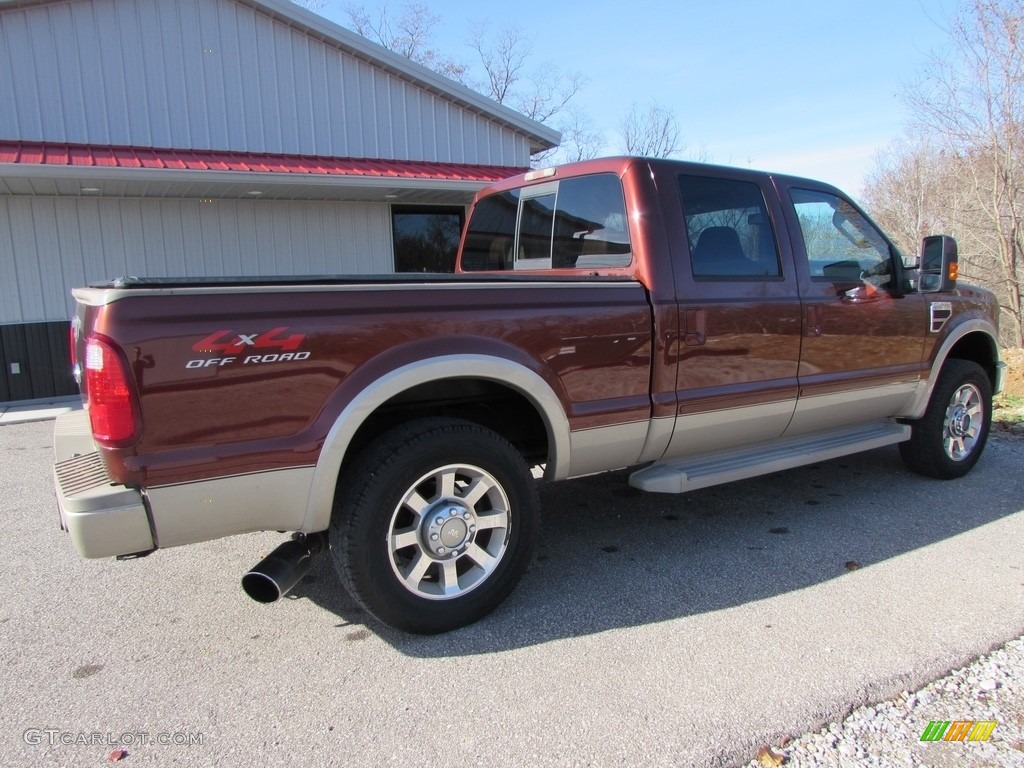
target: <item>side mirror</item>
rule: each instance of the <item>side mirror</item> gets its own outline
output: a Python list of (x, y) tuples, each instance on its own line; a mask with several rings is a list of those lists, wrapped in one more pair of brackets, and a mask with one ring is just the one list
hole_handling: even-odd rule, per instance
[(936, 235), (923, 238), (920, 257), (919, 291), (923, 293), (948, 292), (955, 289), (958, 275), (958, 248), (954, 238), (944, 235)]

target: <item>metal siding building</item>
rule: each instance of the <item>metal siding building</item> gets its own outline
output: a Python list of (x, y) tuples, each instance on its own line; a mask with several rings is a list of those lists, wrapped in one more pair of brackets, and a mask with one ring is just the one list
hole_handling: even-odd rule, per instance
[(2, 138), (84, 144), (231, 150), (259, 153), (422, 160), (518, 167), (528, 164), (532, 137), (522, 131), (527, 119), (283, 0), (246, 3), (235, 0), (66, 0), (62, 2), (0, 3), (0, 73), (0, 103), (4, 109)]
[(285, 0), (0, 0), (0, 357), (0, 401), (15, 401), (75, 392), (66, 372), (66, 323), (73, 306), (71, 287), (122, 275), (203, 276), (393, 272), (392, 214), (404, 206), (464, 206), (479, 187), (528, 167), (531, 154), (558, 144), (558, 133)]

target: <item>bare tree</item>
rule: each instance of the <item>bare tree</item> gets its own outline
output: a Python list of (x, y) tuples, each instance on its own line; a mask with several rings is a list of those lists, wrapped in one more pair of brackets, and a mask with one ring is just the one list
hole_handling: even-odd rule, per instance
[(591, 118), (584, 112), (570, 105), (561, 115), (555, 126), (562, 135), (562, 141), (558, 147), (534, 155), (530, 164), (536, 168), (591, 159), (599, 156), (605, 147), (605, 139), (603, 134), (593, 127)]
[(523, 76), (523, 71), (531, 49), (530, 41), (516, 27), (506, 27), (492, 39), (488, 38), (486, 24), (480, 23), (473, 26), (470, 45), (477, 53), (484, 70), (486, 81), (481, 90), (497, 102), (503, 104), (509, 99), (516, 85)]
[(942, 233), (953, 234), (954, 223), (947, 206), (948, 163), (941, 152), (932, 145), (925, 136), (916, 136), (906, 140), (895, 142), (886, 150), (876, 155), (874, 167), (867, 179), (862, 199), (874, 218), (891, 237), (905, 254), (915, 254), (924, 235)]
[[(477, 54), (479, 66), (472, 68), (440, 53), (432, 44), (432, 32), (441, 19), (421, 2), (409, 2), (395, 15), (384, 2), (374, 13), (361, 6), (346, 6), (350, 27), (356, 32), (392, 51), (434, 70), (507, 106), (538, 122), (554, 123), (570, 137), (566, 158), (578, 159), (595, 155), (604, 142), (600, 135), (586, 128), (589, 120), (578, 112), (566, 112), (572, 100), (586, 83), (579, 71), (564, 72), (552, 64), (532, 65), (532, 41), (520, 27), (508, 26), (493, 34), (484, 23), (474, 25), (469, 45)], [(534, 158), (534, 164), (563, 155), (557, 149), (542, 153)]]
[[(960, 246), (960, 273), (963, 280), (991, 288), (1003, 301), (1004, 284), (994, 256), (998, 235), (976, 200), (976, 194), (964, 180), (970, 173), (964, 169), (962, 160), (924, 138), (909, 142), (897, 142), (876, 158), (876, 167), (868, 177), (862, 200), (875, 219), (894, 240), (904, 254), (915, 254), (924, 235), (943, 233), (955, 236)], [(1013, 322), (1003, 322), (1003, 342), (1013, 346), (1015, 329)]]
[[(500, 104), (505, 105), (540, 123), (550, 123), (565, 109), (585, 84), (583, 76), (576, 71), (564, 72), (550, 63), (531, 67), (532, 41), (520, 27), (509, 26), (492, 35), (485, 23), (473, 26), (469, 45), (477, 54), (481, 76), (476, 76), (470, 67), (440, 53), (432, 44), (432, 32), (441, 19), (421, 2), (409, 2), (395, 15), (384, 2), (375, 12), (353, 5), (346, 7), (350, 27), (359, 34), (395, 52), (482, 93)], [(593, 135), (584, 135), (582, 118), (570, 117), (564, 124), (571, 126), (578, 143), (571, 154), (587, 154), (594, 142)]]
[(431, 43), (433, 31), (441, 19), (421, 2), (411, 2), (403, 6), (399, 14), (394, 16), (385, 2), (375, 13), (368, 12), (364, 6), (348, 5), (345, 9), (352, 29), (357, 33), (404, 57), (462, 83), (467, 71), (466, 66), (440, 53)]
[(327, 0), (291, 0), (296, 4), (309, 10), (318, 13), (322, 11), (327, 6)]
[(969, 242), (976, 260), (990, 262), (990, 283), (996, 287), (1005, 319), (1012, 323), (1011, 342), (1016, 346), (1024, 346), (1024, 320), (1022, 316), (1021, 287), (1024, 276), (1024, 36), (1024, 0), (970, 0), (965, 11), (954, 19), (949, 30), (950, 45), (932, 58), (925, 75), (908, 97), (924, 130), (941, 144), (955, 168), (967, 210), (976, 214), (978, 228)]
[(683, 148), (680, 142), (680, 130), (674, 111), (656, 102), (652, 102), (644, 109), (634, 103), (622, 123), (620, 130), (623, 148), (626, 154), (653, 157), (667, 158), (680, 153)]
[(594, 128), (589, 115), (577, 109), (569, 107), (566, 114), (566, 120), (558, 126), (562, 134), (561, 152), (563, 162), (576, 162), (591, 159), (599, 156), (605, 145), (605, 140), (603, 134)]
[(553, 64), (547, 63), (528, 70), (533, 47), (532, 40), (520, 27), (507, 26), (491, 36), (487, 24), (474, 24), (470, 45), (477, 52), (485, 79), (479, 90), (499, 103), (510, 106), (533, 120), (544, 123), (549, 122), (567, 106), (585, 84), (582, 74), (574, 71), (564, 72)]

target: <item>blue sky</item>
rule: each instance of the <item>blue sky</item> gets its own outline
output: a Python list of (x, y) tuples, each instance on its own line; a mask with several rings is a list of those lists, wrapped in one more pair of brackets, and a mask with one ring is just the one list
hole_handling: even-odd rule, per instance
[[(606, 154), (618, 152), (618, 127), (633, 102), (644, 104), (653, 99), (675, 111), (687, 147), (716, 163), (742, 165), (823, 179), (857, 195), (878, 151), (902, 137), (909, 114), (901, 96), (907, 86), (923, 71), (930, 54), (946, 45), (945, 24), (956, 7), (955, 0), (860, 0), (856, 3), (796, 0), (682, 0), (673, 4), (645, 0), (556, 3), (535, 0), (471, 5), (453, 0), (424, 0), (442, 20), (435, 30), (433, 45), (452, 58), (472, 64), (474, 53), (467, 44), (472, 23), (486, 21), (493, 30), (508, 24), (519, 25), (533, 40), (532, 64), (579, 70), (589, 81), (574, 101), (607, 138)], [(332, 0), (320, 13), (344, 25), (347, 21), (343, 2)], [(393, 13), (402, 2), (389, 1)], [(380, 4), (365, 1), (368, 10)]]

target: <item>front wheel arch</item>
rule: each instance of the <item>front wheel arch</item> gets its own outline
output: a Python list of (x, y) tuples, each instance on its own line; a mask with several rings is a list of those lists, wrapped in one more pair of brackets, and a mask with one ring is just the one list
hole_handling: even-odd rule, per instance
[(984, 449), (991, 425), (992, 403), (992, 383), (986, 371), (974, 361), (953, 358), (947, 360), (939, 374), (932, 396), (922, 418), (909, 422), (912, 428), (911, 439), (900, 444), (901, 456), (908, 467), (921, 474), (941, 479), (953, 479), (967, 474), (978, 461)]

